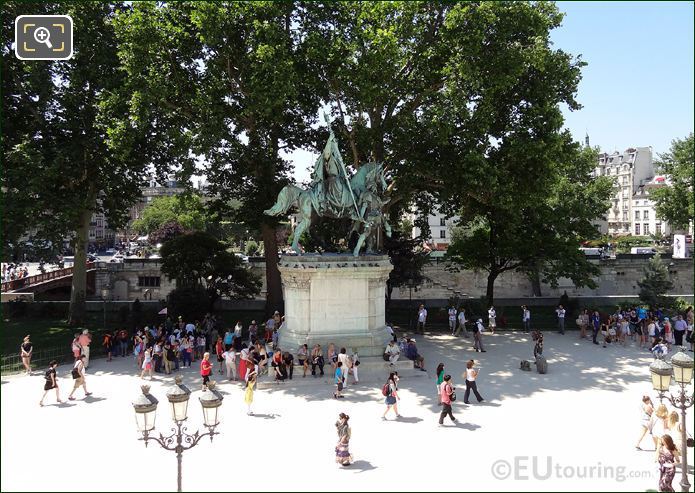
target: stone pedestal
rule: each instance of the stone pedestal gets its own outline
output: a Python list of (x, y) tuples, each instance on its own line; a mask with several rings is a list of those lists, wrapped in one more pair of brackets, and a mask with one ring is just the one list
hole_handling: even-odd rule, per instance
[(338, 350), (344, 346), (350, 355), (356, 349), (360, 356), (380, 356), (390, 337), (385, 325), (385, 297), (386, 281), (392, 268), (389, 258), (384, 255), (373, 255), (357, 257), (346, 255), (306, 255), (302, 256), (282, 256), (279, 263), (285, 304), (285, 326), (279, 335), (279, 346), (293, 352), (301, 345), (306, 343), (310, 350), (317, 342), (325, 349), (329, 343), (334, 343)]

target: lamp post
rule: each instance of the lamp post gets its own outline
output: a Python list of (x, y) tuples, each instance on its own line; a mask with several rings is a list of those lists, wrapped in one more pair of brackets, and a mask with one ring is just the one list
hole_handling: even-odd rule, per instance
[(179, 376), (175, 380), (175, 384), (167, 393), (167, 398), (171, 406), (173, 419), (176, 427), (171, 429), (172, 434), (166, 437), (160, 433), (159, 437), (149, 436), (155, 426), (156, 410), (158, 402), (156, 398), (149, 394), (150, 387), (146, 385), (141, 386), (142, 392), (133, 403), (138, 431), (142, 433), (142, 439), (146, 447), (151, 439), (165, 449), (176, 452), (178, 465), (177, 491), (182, 492), (182, 453), (198, 444), (203, 437), (209, 436), (212, 443), (213, 436), (220, 433), (214, 430), (219, 424), (219, 409), (222, 403), (223, 397), (215, 388), (214, 382), (208, 382), (208, 390), (199, 399), (203, 410), (204, 426), (209, 430), (201, 434), (198, 430), (193, 434), (187, 433), (187, 427), (182, 425), (187, 418), (188, 403), (191, 391), (181, 383), (183, 378)]
[[(658, 392), (660, 399), (666, 398), (671, 404), (681, 412), (681, 451), (682, 455), (681, 466), (681, 480), (680, 484), (682, 492), (688, 492), (691, 486), (688, 480), (688, 472), (686, 418), (686, 410), (693, 405), (695, 397), (692, 393), (688, 395), (687, 388), (693, 377), (693, 368), (694, 360), (684, 352), (683, 346), (671, 359), (671, 363), (661, 360), (656, 360), (649, 366), (654, 390)], [(678, 387), (675, 397), (672, 393), (665, 394), (669, 389), (672, 376)]]

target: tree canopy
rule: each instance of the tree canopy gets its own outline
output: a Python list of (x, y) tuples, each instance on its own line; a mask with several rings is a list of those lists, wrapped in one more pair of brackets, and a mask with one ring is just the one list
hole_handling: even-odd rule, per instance
[(199, 194), (185, 193), (174, 196), (156, 197), (142, 212), (140, 218), (134, 221), (132, 225), (139, 234), (149, 234), (157, 230), (167, 223), (177, 222), (183, 229), (205, 231), (208, 217), (205, 207)]
[(655, 203), (657, 216), (665, 220), (677, 229), (687, 229), (689, 223), (695, 220), (695, 198), (693, 192), (693, 185), (695, 181), (695, 136), (691, 133), (684, 139), (674, 139), (669, 152), (659, 155), (659, 159), (656, 163), (659, 172), (669, 175), (672, 181), (670, 185), (658, 188), (650, 192), (650, 197)]

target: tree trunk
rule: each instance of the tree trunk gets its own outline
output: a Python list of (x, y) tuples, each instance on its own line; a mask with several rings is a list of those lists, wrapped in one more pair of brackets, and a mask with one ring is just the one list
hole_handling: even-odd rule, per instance
[(499, 274), (496, 270), (490, 270), (487, 280), (487, 284), (486, 295), (488, 307), (493, 306), (494, 298), (494, 285), (495, 281)]
[(275, 229), (264, 223), (261, 226), (261, 232), (264, 244), (265, 259), (266, 267), (266, 283), (267, 287), (266, 300), (266, 313), (271, 314), (276, 310), (284, 312), (284, 306), (280, 273), (278, 269), (278, 250)]
[(84, 326), (86, 307), (86, 268), (88, 240), (88, 235), (92, 213), (91, 209), (86, 209), (82, 211), (79, 224), (76, 230), (74, 260), (72, 281), (68, 323), (72, 326)]

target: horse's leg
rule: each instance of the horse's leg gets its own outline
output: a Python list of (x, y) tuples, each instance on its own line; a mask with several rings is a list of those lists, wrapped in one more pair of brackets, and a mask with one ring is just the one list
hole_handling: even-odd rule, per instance
[(298, 211), (301, 219), (295, 230), (292, 248), (296, 253), (300, 254), (299, 244), (300, 238), (305, 231), (309, 231), (311, 224), (311, 216), (312, 208), (310, 199), (306, 195), (302, 194), (299, 198), (298, 203)]

